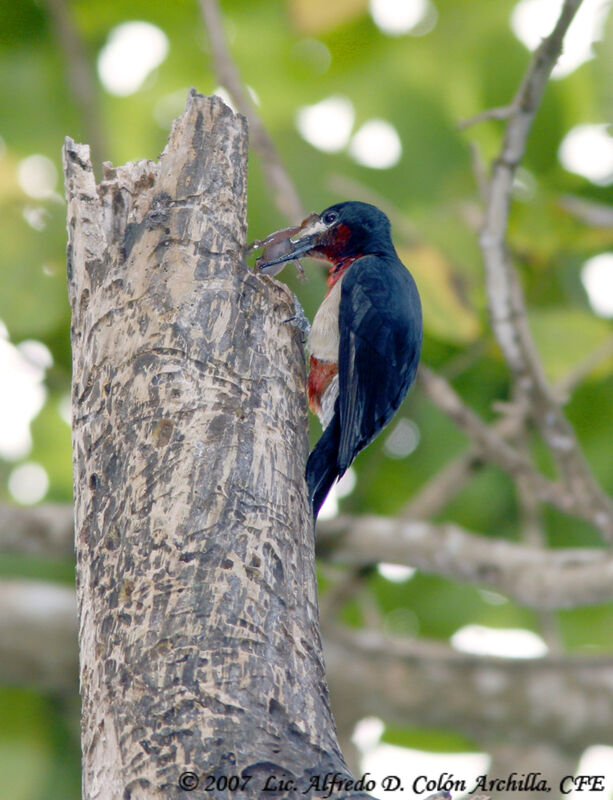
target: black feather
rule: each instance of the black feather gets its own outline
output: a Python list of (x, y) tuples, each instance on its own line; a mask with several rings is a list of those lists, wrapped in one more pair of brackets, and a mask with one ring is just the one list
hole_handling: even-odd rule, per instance
[(333, 418), (310, 454), (306, 465), (306, 478), (310, 501), (313, 511), (314, 518), (316, 519), (320, 509), (335, 480), (340, 477), (337, 464), (337, 455), (339, 444), (340, 428), (339, 424), (340, 418), (336, 410)]
[(339, 312), (339, 392), (333, 418), (307, 460), (306, 478), (315, 519), (336, 477), (341, 477), (360, 451), (370, 443), (389, 422), (404, 399), (415, 377), (420, 355), (423, 331), (420, 299), (413, 278), (398, 258), (390, 238), (389, 221), (375, 206), (361, 203), (345, 203), (330, 207), (340, 212), (341, 219), (353, 232), (348, 248), (364, 254), (354, 261), (343, 276)]

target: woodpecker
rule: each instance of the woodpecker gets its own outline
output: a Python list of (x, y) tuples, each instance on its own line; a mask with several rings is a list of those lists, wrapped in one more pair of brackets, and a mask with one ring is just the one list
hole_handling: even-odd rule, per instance
[(414, 380), (420, 355), (423, 333), (420, 297), (413, 278), (396, 253), (387, 216), (373, 205), (361, 202), (343, 202), (329, 207), (320, 214), (311, 214), (300, 227), (286, 229), (285, 236), (272, 234), (266, 241), (274, 242), (257, 262), (260, 272), (276, 274), (283, 263), (307, 256), (330, 262), (326, 295), (314, 318), (307, 342), (310, 358), (307, 386), (309, 406), (320, 420), (324, 432), (307, 459), (306, 479), (315, 520), (334, 481), (342, 476), (360, 451), (368, 445), (390, 421), (402, 402)]

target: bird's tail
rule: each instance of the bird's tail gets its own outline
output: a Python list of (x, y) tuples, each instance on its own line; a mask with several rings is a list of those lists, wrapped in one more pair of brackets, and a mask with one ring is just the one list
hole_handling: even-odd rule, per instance
[(309, 492), (309, 498), (312, 506), (314, 519), (316, 519), (322, 505), (336, 478), (341, 476), (337, 461), (340, 438), (340, 425), (338, 413), (334, 413), (333, 418), (310, 454), (306, 465), (306, 479)]

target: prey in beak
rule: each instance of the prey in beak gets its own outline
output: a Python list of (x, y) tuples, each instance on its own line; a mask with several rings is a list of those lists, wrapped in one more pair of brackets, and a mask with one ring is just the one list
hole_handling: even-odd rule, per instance
[(308, 254), (316, 248), (322, 236), (328, 229), (317, 213), (312, 213), (299, 226), (282, 229), (271, 234), (263, 240), (257, 240), (249, 246), (249, 250), (263, 249), (262, 255), (256, 260), (255, 267), (259, 272), (273, 276), (277, 275), (284, 267), (287, 262), (292, 261), (296, 262), (299, 276), (304, 278), (304, 271), (300, 263), (299, 258)]

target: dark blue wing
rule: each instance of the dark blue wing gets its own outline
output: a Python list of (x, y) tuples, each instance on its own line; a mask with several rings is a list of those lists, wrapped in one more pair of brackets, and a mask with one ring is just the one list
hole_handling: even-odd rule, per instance
[(414, 282), (409, 272), (395, 256), (368, 255), (358, 259), (349, 269), (343, 278), (339, 315), (340, 346), (339, 351), (339, 394), (337, 412), (340, 417), (340, 437), (337, 464), (339, 476), (345, 471), (360, 450), (368, 444), (390, 420), (400, 405), (415, 377), (420, 354), (423, 334), (420, 299)]

